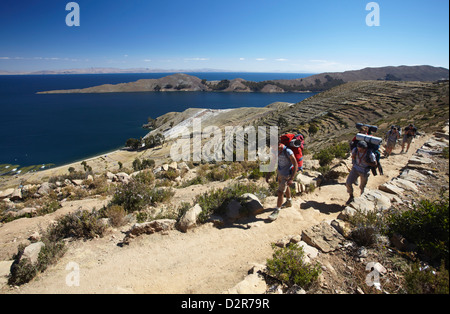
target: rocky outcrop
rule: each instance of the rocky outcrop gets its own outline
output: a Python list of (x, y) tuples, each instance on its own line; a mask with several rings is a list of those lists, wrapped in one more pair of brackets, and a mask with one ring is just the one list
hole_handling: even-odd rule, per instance
[(35, 265), (38, 261), (39, 254), (44, 246), (46, 245), (42, 242), (37, 242), (27, 246), (24, 250), (20, 260), (21, 261), (25, 259), (29, 260), (29, 262), (33, 265)]
[(264, 276), (265, 265), (257, 264), (251, 268), (248, 275), (240, 282), (233, 287), (224, 292), (226, 294), (264, 294), (267, 290), (267, 285)]
[(187, 232), (187, 230), (194, 228), (197, 224), (197, 220), (202, 211), (202, 208), (197, 203), (195, 206), (186, 211), (186, 212), (181, 218), (178, 223), (178, 229), (183, 232)]
[(338, 233), (336, 229), (326, 222), (325, 221), (302, 232), (302, 240), (309, 245), (314, 247), (320, 250), (325, 253), (331, 252), (339, 248), (345, 239)]

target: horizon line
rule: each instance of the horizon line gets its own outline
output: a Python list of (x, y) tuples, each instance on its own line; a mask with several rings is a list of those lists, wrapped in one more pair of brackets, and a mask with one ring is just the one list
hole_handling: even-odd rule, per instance
[[(51, 70), (21, 71), (12, 71), (0, 70), (0, 75), (65, 75), (100, 74), (135, 74), (158, 73), (272, 73), (307, 74), (336, 73), (341, 73), (349, 71), (356, 71), (364, 69), (372, 68), (395, 67), (410, 66), (408, 67), (421, 66), (427, 66), (446, 69), (449, 70), (448, 68), (442, 66), (422, 65), (388, 65), (386, 66), (370, 66), (355, 70), (353, 69), (342, 71), (326, 71), (320, 72), (298, 71), (260, 71), (238, 70), (231, 70), (207, 68), (195, 69), (161, 69), (139, 68), (125, 68), (95, 67), (75, 68)], [(95, 71), (97, 70), (106, 70), (103, 72), (88, 72), (91, 71)], [(74, 73), (63, 73), (65, 72), (76, 72)], [(82, 72), (86, 70), (86, 74)]]

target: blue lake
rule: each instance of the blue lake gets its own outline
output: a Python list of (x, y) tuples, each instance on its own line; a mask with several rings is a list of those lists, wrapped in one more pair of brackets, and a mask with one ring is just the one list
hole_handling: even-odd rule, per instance
[[(159, 92), (137, 93), (83, 94), (69, 94), (39, 95), (35, 92), (48, 90), (82, 88), (105, 84), (114, 84), (133, 81), (146, 78), (160, 78), (171, 73), (154, 73), (149, 74), (67, 75), (9, 76), (0, 76), (0, 164), (9, 164), (25, 166), (51, 163), (57, 165), (78, 161), (123, 147), (128, 138), (140, 138), (149, 132), (141, 127), (149, 117), (155, 118), (171, 111), (181, 112), (188, 108), (200, 108), (223, 109), (245, 107), (263, 107), (277, 101), (297, 103), (317, 93), (231, 93), (209, 92)], [(302, 78), (312, 74), (272, 73), (187, 73), (204, 79), (213, 80), (240, 78), (253, 81)]]

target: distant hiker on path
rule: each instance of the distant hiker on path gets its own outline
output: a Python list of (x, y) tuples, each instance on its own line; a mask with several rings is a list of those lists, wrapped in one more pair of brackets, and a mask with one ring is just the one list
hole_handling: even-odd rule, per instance
[(350, 173), (347, 178), (346, 183), (347, 191), (350, 196), (346, 204), (350, 204), (354, 200), (353, 189), (353, 185), (359, 177), (360, 179), (360, 186), (361, 194), (363, 194), (368, 181), (370, 175), (371, 167), (376, 167), (377, 165), (376, 158), (375, 154), (368, 150), (368, 144), (364, 141), (359, 141), (356, 148), (352, 149), (352, 160), (353, 166)]
[(386, 143), (385, 156), (388, 157), (389, 157), (396, 145), (397, 141), (400, 137), (399, 127), (398, 129), (396, 126), (392, 126), (390, 130), (386, 133), (385, 140), (387, 144)]
[[(277, 207), (273, 213), (268, 217), (272, 221), (277, 220), (280, 209), (286, 207), (291, 207), (292, 205), (290, 186), (292, 184), (296, 174), (298, 170), (298, 164), (293, 151), (280, 142), (278, 148), (278, 192)], [(285, 203), (282, 205), (283, 199), (285, 193), (287, 199)]]
[(412, 124), (409, 125), (409, 126), (404, 129), (404, 134), (403, 138), (402, 149), (401, 153), (404, 153), (405, 144), (407, 144), (407, 147), (406, 152), (408, 152), (410, 145), (412, 141), (415, 137), (417, 133), (417, 128)]

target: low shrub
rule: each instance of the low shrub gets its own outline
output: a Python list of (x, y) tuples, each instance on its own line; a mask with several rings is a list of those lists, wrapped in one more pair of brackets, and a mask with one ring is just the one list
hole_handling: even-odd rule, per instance
[(138, 158), (137, 158), (133, 161), (132, 166), (134, 170), (134, 171), (138, 171), (143, 170), (149, 168), (153, 168), (155, 164), (155, 161), (151, 159), (145, 159), (142, 161)]
[(98, 236), (102, 236), (106, 228), (99, 220), (100, 216), (97, 211), (88, 212), (90, 211), (79, 211), (64, 216), (58, 219), (56, 225), (53, 226), (47, 231), (49, 240), (52, 242), (57, 242), (65, 238), (69, 238), (71, 237), (79, 239), (92, 239)]
[(158, 173), (158, 177), (161, 178), (165, 178), (171, 181), (174, 181), (179, 175), (180, 177), (180, 172), (177, 170), (171, 168), (166, 171), (162, 171)]
[(109, 194), (111, 189), (109, 184), (108, 184), (106, 176), (95, 176), (93, 180), (94, 181), (90, 181), (86, 182), (89, 188), (91, 196), (92, 195), (101, 195), (105, 196)]
[(63, 256), (66, 250), (65, 245), (63, 241), (51, 241), (49, 238), (45, 237), (41, 240), (45, 245), (40, 252), (36, 264), (32, 264), (29, 259), (21, 259), (25, 249), (25, 245), (20, 245), (18, 249), (18, 253), (13, 256), (14, 261), (11, 267), (11, 271), (8, 280), (8, 284), (18, 286), (29, 282), (39, 273), (45, 271), (49, 265), (54, 264), (57, 260)]
[(258, 180), (265, 177), (266, 175), (266, 173), (260, 171), (259, 165), (258, 167), (256, 167), (251, 170), (249, 175), (248, 178), (252, 180)]
[(134, 180), (136, 180), (145, 184), (150, 185), (151, 185), (155, 183), (155, 177), (152, 171), (147, 170), (145, 171), (140, 171), (136, 176), (135, 174)]
[(317, 153), (313, 155), (313, 159), (319, 160), (319, 164), (323, 167), (326, 166), (330, 164), (334, 158), (338, 158), (341, 159), (346, 158), (346, 157), (349, 152), (349, 144), (345, 142), (341, 142), (343, 143), (338, 143), (326, 148), (321, 150)]
[(304, 251), (302, 247), (294, 244), (289, 244), (287, 247), (279, 248), (273, 245), (275, 251), (272, 258), (267, 260), (267, 271), (269, 275), (279, 280), (290, 287), (290, 286), (297, 285), (305, 289), (311, 286), (318, 278), (321, 273), (321, 267), (319, 263), (313, 265), (304, 261), (305, 255)]
[(200, 185), (205, 184), (209, 181), (203, 176), (196, 176), (196, 177), (192, 179), (187, 181), (180, 186), (180, 188), (184, 188), (193, 185)]
[(445, 147), (444, 149), (443, 147), (443, 150), (441, 154), (441, 157), (445, 159), (449, 159), (449, 147)]
[(153, 186), (154, 178), (152, 174), (144, 172), (144, 173), (138, 175), (133, 178), (127, 183), (118, 186), (109, 205), (121, 205), (127, 213), (138, 211), (149, 205), (154, 205), (157, 203), (168, 201), (174, 194), (173, 189), (161, 188), (157, 188)]
[(354, 227), (350, 235), (353, 240), (360, 246), (364, 246), (369, 247), (375, 245), (380, 235), (386, 233), (386, 225), (385, 220), (383, 215), (376, 211), (368, 211), (364, 212), (357, 210), (353, 216), (349, 217), (349, 221)]
[(119, 227), (125, 224), (125, 222), (126, 212), (122, 206), (117, 205), (113, 205), (106, 209), (106, 217), (110, 219), (109, 220), (110, 224), (114, 227)]
[(61, 206), (59, 202), (55, 200), (49, 199), (48, 201), (44, 203), (42, 207), (37, 211), (38, 216), (41, 216), (52, 213), (61, 208)]
[(407, 294), (449, 294), (449, 274), (448, 270), (444, 268), (444, 263), (442, 263), (440, 269), (436, 271), (431, 267), (421, 267), (419, 263), (416, 263), (412, 265), (411, 269), (405, 272), (405, 286)]
[(144, 204), (149, 204), (151, 200), (150, 191), (151, 190), (149, 186), (133, 179), (126, 183), (117, 187), (112, 199), (110, 205), (117, 205), (122, 206), (128, 212), (132, 212), (136, 211), (141, 210)]
[(449, 200), (448, 196), (436, 201), (422, 200), (414, 209), (401, 212), (395, 212), (390, 214), (388, 218), (389, 231), (391, 234), (396, 233), (400, 234), (405, 237), (408, 241), (415, 243), (418, 247), (419, 251), (427, 256), (433, 261), (438, 263), (443, 260), (448, 270), (449, 260)]

